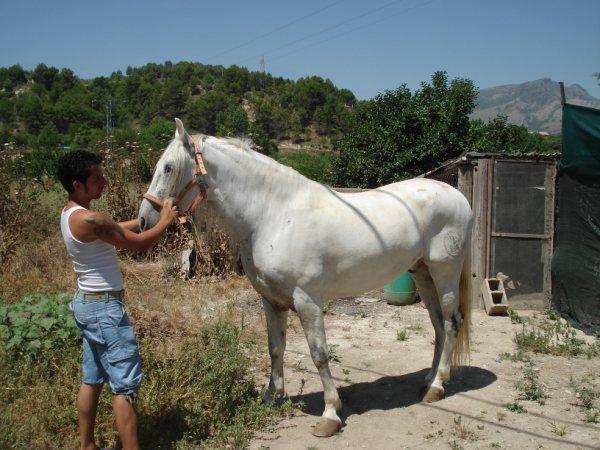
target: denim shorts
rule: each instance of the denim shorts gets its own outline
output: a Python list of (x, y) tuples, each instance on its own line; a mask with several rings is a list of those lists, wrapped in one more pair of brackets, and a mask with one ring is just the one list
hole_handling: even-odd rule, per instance
[(122, 395), (131, 396), (136, 394), (139, 389), (143, 377), (139, 349), (132, 326), (126, 313), (124, 304), (122, 300), (122, 292), (116, 292), (93, 293), (96, 298), (92, 300), (86, 299), (86, 293), (77, 290), (70, 305), (75, 321), (83, 336), (82, 382), (86, 384), (101, 384), (108, 382), (113, 395)]

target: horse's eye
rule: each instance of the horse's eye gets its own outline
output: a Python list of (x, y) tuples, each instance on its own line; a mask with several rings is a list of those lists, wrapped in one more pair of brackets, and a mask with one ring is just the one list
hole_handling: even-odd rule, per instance
[(165, 165), (164, 168), (164, 172), (166, 173), (170, 173), (172, 169), (173, 168), (169, 165)]

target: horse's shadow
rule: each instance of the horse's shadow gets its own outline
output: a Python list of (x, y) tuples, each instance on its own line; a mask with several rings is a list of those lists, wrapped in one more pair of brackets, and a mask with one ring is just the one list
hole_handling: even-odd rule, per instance
[[(350, 416), (356, 414), (362, 414), (371, 410), (387, 410), (409, 406), (420, 402), (422, 397), (422, 389), (425, 377), (429, 369), (423, 369), (418, 371), (398, 376), (386, 376), (370, 382), (362, 382), (339, 388), (338, 391), (343, 404), (343, 408), (339, 415), (343, 422)], [(455, 394), (483, 388), (493, 383), (497, 378), (492, 372), (478, 367), (468, 366), (461, 368), (459, 372), (453, 374), (453, 378), (445, 387), (446, 397), (450, 397)], [(324, 409), (323, 391), (299, 395), (291, 397), (292, 402), (300, 403), (302, 412), (311, 415), (320, 416)]]

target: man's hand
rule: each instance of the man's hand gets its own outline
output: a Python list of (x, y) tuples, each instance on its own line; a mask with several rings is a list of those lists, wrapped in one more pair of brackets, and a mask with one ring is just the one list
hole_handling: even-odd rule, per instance
[(167, 224), (167, 225), (171, 224), (175, 220), (176, 220), (178, 215), (178, 211), (177, 206), (173, 206), (173, 201), (168, 199), (163, 201), (162, 208), (160, 212), (160, 216), (159, 221)]

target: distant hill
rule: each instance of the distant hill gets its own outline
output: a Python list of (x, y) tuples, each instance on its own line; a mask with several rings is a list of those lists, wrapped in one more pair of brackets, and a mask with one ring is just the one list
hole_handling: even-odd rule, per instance
[[(506, 115), (510, 123), (527, 126), (530, 130), (543, 131), (554, 134), (561, 133), (561, 111), (559, 83), (546, 78), (519, 84), (504, 85), (481, 90), (478, 97), (476, 109), (470, 117), (486, 120), (497, 115)], [(566, 102), (600, 109), (600, 100), (590, 95), (584, 88), (577, 84), (565, 87)]]

